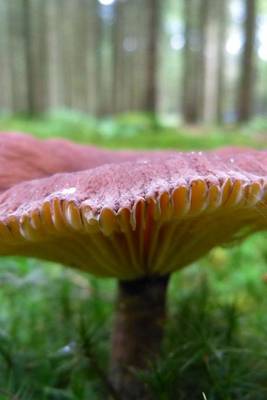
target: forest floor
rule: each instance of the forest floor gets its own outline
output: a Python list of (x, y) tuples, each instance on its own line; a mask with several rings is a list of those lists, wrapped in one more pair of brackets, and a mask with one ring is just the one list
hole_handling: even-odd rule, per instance
[[(146, 381), (155, 400), (263, 400), (267, 398), (267, 267), (267, 233), (260, 233), (231, 248), (216, 248), (207, 256), (186, 269), (173, 275), (169, 291), (169, 304), (170, 310), (167, 332), (160, 359), (152, 365), (148, 374), (139, 377)], [(103, 400), (108, 398), (101, 376), (95, 367), (96, 362), (100, 370), (107, 371), (113, 304), (116, 285), (113, 279), (100, 280), (53, 263), (17, 257), (0, 259), (0, 400)], [(159, 123), (144, 116), (132, 115), (121, 117), (114, 120), (96, 121), (74, 114), (64, 114), (33, 120), (4, 118), (0, 119), (0, 130), (13, 130), (31, 132), (41, 137), (64, 136), (79, 141), (105, 145), (109, 147), (132, 147), (196, 149), (210, 148), (225, 144), (261, 147), (267, 122), (257, 122), (257, 130), (253, 125), (237, 129), (202, 129), (202, 134), (191, 132), (187, 134), (186, 128), (162, 127)]]

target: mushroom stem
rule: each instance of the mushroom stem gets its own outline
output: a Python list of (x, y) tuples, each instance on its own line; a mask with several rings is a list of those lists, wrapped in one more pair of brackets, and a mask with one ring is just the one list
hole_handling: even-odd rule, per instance
[(146, 370), (159, 353), (163, 334), (164, 323), (166, 318), (166, 296), (168, 276), (163, 277), (145, 278), (133, 281), (120, 281), (118, 287), (118, 293), (117, 306), (112, 339), (111, 370), (111, 380), (116, 390), (123, 400), (145, 400), (150, 399), (144, 384), (138, 376), (136, 372)]

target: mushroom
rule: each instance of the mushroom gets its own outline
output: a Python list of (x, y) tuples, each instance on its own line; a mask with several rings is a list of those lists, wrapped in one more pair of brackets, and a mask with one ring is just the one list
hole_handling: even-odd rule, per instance
[[(76, 144), (64, 139), (55, 139), (41, 140), (27, 134), (19, 133), (0, 133), (0, 163), (3, 167), (0, 170), (0, 192), (19, 182), (49, 176), (56, 173), (65, 172), (72, 172), (92, 168), (107, 163), (116, 163), (129, 160), (133, 160), (140, 157), (145, 157), (148, 152), (136, 151), (113, 151), (102, 149), (92, 146)], [(153, 157), (158, 157), (158, 152), (153, 152)]]
[(267, 152), (247, 149), (233, 149), (229, 148), (210, 152), (172, 153), (159, 152), (138, 158), (136, 154), (134, 160), (108, 164), (82, 171), (52, 175), (46, 178), (24, 181), (0, 193), (0, 255), (26, 255), (59, 262), (101, 277), (114, 277), (118, 279), (118, 296), (112, 341), (111, 362), (111, 379), (120, 399), (149, 399), (145, 386), (137, 378), (135, 372), (147, 368), (151, 360), (156, 357), (160, 347), (166, 315), (166, 291), (170, 274), (188, 265), (204, 255), (215, 246), (234, 242), (256, 231), (267, 229), (266, 207), (267, 199)]

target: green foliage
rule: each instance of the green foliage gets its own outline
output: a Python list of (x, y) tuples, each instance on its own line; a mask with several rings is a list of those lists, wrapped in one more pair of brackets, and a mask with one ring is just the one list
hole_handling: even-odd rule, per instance
[[(204, 259), (173, 276), (169, 293), (170, 313), (166, 336), (160, 360), (152, 366), (148, 374), (140, 374), (140, 378), (146, 381), (155, 400), (189, 399), (226, 400), (262, 400), (267, 398), (267, 358), (266, 347), (267, 331), (266, 234), (258, 234), (233, 249), (216, 248)], [(16, 399), (23, 400), (99, 400), (108, 398), (107, 373), (115, 287), (114, 280), (100, 280), (51, 263), (21, 258), (1, 258), (0, 274), (0, 400)], [(224, 131), (208, 128), (204, 131), (162, 126), (162, 122), (148, 115), (137, 115), (119, 116), (113, 120), (98, 121), (76, 113), (61, 112), (33, 120), (20, 117), (15, 119), (4, 118), (0, 119), (0, 129), (31, 132), (41, 137), (64, 136), (82, 142), (89, 142), (112, 147), (174, 147), (184, 149), (209, 148), (225, 144), (250, 144), (260, 146), (251, 133), (251, 129), (241, 128), (240, 132), (233, 130)]]
[[(177, 126), (173, 123), (167, 125), (153, 115), (133, 113), (119, 115), (115, 117), (101, 120), (97, 120), (81, 113), (62, 110), (64, 111), (51, 113), (38, 118), (31, 119), (21, 116), (16, 118), (5, 116), (0, 117), (0, 131), (20, 131), (34, 134), (39, 137), (43, 138), (56, 137), (65, 137), (81, 143), (90, 143), (107, 147), (116, 148), (175, 148), (187, 150), (208, 149), (225, 145), (262, 147), (262, 140), (257, 140), (252, 133), (257, 130), (253, 128), (246, 129), (242, 126), (239, 130), (235, 127), (230, 127), (226, 129), (219, 129), (216, 127), (204, 127), (206, 128)], [(261, 120), (261, 127), (265, 123), (266, 126), (266, 120)]]
[[(92, 278), (64, 269), (58, 265), (17, 258), (2, 261), (0, 277), (1, 293), (0, 291), (1, 307), (0, 317), (1, 325), (0, 366), (0, 387), (13, 394), (26, 399), (87, 399), (90, 392), (92, 399), (99, 399), (97, 393), (102, 392), (102, 384), (96, 371), (94, 353), (97, 353), (97, 362), (101, 371), (101, 365), (106, 363), (108, 341), (107, 341), (109, 321), (112, 309), (112, 303), (99, 287), (99, 282)], [(105, 283), (105, 291), (114, 291), (114, 283)]]
[[(255, 134), (260, 134), (265, 135), (267, 131), (267, 119), (263, 117), (258, 117), (260, 116), (256, 117), (252, 120), (243, 126), (243, 127), (242, 131), (249, 135), (254, 136), (255, 138)], [(264, 139), (264, 136), (261, 138)]]
[[(156, 400), (181, 399), (201, 399), (203, 392), (208, 400), (231, 399), (261, 400), (267, 397), (267, 355), (265, 347), (267, 335), (266, 297), (267, 287), (263, 279), (266, 268), (266, 235), (260, 234), (231, 249), (215, 248), (210, 255), (189, 268), (175, 274), (171, 282), (169, 297), (170, 312), (167, 333), (160, 360), (151, 369), (149, 374), (139, 376), (146, 381)], [(108, 391), (105, 381), (107, 377), (109, 346), (116, 283), (112, 280), (101, 280), (67, 269), (55, 264), (20, 258), (2, 258), (0, 273), (0, 337), (0, 389), (21, 399), (67, 400), (106, 399)]]
[(267, 353), (264, 346), (267, 332), (266, 325), (267, 319), (265, 310), (267, 305), (266, 296), (267, 289), (265, 280), (266, 274), (266, 234), (259, 234), (241, 244), (231, 249), (216, 248), (205, 258), (184, 271), (175, 275), (170, 290), (170, 300), (171, 312), (168, 330), (161, 358), (149, 373), (142, 377), (149, 385), (153, 393), (153, 398), (161, 400), (178, 399), (207, 399), (211, 400), (240, 399), (258, 400), (267, 398)]

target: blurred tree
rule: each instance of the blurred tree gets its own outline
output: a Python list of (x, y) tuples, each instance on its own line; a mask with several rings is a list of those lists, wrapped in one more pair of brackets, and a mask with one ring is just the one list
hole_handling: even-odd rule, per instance
[(0, 0), (0, 72), (1, 70), (0, 79), (0, 94), (1, 92), (0, 101), (0, 111), (13, 111), (12, 92), (12, 75), (10, 66), (11, 60), (11, 54), (9, 50), (9, 40), (10, 42), (8, 19), (9, 11), (8, 4), (6, 0)]
[(11, 84), (12, 110), (15, 112), (26, 112), (28, 108), (27, 65), (27, 60), (25, 52), (25, 41), (24, 28), (25, 24), (23, 11), (24, 5), (23, 0), (18, 0), (16, 1), (7, 1), (8, 10), (7, 21), (8, 36), (9, 34), (8, 45), (9, 59), (10, 63), (9, 65), (11, 76)]
[[(98, 13), (98, 5), (96, 0), (64, 0), (61, 9), (65, 12), (63, 23), (63, 34), (61, 38), (61, 44), (64, 50), (64, 57), (67, 64), (62, 66), (65, 70), (64, 80), (66, 89), (65, 96), (66, 105), (73, 109), (93, 113), (98, 112), (97, 96), (101, 97), (96, 86), (96, 82), (100, 84), (100, 80), (98, 76), (102, 70), (103, 60), (98, 58), (97, 52), (101, 52), (102, 41), (103, 37), (100, 34), (100, 21)], [(100, 79), (104, 81), (103, 75)], [(95, 66), (99, 62), (98, 68)]]
[(227, 0), (206, 0), (207, 13), (205, 27), (205, 36), (204, 55), (205, 59), (204, 64), (204, 84), (203, 107), (203, 121), (207, 123), (215, 123), (219, 121), (222, 122), (223, 118), (224, 85), (224, 66), (225, 54), (224, 50), (225, 44), (226, 22), (226, 16)]
[(218, 75), (217, 88), (218, 92), (217, 107), (217, 119), (218, 123), (224, 123), (224, 115), (225, 93), (225, 75), (226, 57), (225, 48), (226, 36), (228, 17), (228, 12), (227, 12), (229, 4), (229, 0), (223, 0), (225, 1), (218, 0), (217, 20), (219, 25), (218, 30), (218, 37), (217, 35), (218, 42), (217, 46), (218, 58)]
[[(126, 111), (142, 111), (170, 113), (179, 112), (187, 123), (209, 123), (231, 121), (238, 115), (239, 121), (245, 121), (257, 110), (264, 114), (266, 99), (263, 83), (266, 52), (264, 33), (266, 26), (266, 9), (265, 0), (189, 0), (128, 0), (13, 0), (0, 0), (0, 111), (40, 113), (50, 109), (71, 108), (99, 116)], [(244, 44), (241, 48), (240, 26), (242, 22), (242, 8), (239, 4), (244, 5)], [(258, 28), (258, 60), (255, 56), (255, 36)], [(259, 75), (255, 86), (253, 73), (258, 65)], [(240, 49), (242, 53), (239, 72), (236, 67)], [(259, 26), (256, 28), (256, 8), (259, 4), (258, 15)], [(253, 91), (257, 97), (253, 103)], [(236, 88), (238, 83), (238, 96)]]
[[(123, 71), (123, 56), (122, 52), (123, 38), (123, 20), (124, 22), (123, 14), (124, 8), (122, 2), (117, 2), (115, 5), (115, 22), (113, 26), (112, 35), (112, 44), (114, 64), (113, 65), (113, 80), (112, 84), (113, 100), (113, 104), (114, 112), (120, 111), (122, 106), (121, 101), (123, 96), (123, 92), (121, 89), (121, 83), (124, 78)], [(117, 22), (120, 21), (120, 23)]]
[(47, 63), (48, 85), (47, 89), (48, 95), (48, 105), (50, 109), (62, 107), (64, 103), (64, 88), (63, 79), (62, 58), (62, 48), (60, 39), (60, 35), (62, 24), (63, 23), (59, 24), (60, 17), (62, 16), (60, 0), (46, 0), (46, 4), (47, 32), (46, 31), (48, 47)]
[(66, 107), (85, 112), (96, 114), (98, 110), (98, 99), (101, 97), (97, 91), (98, 77), (100, 69), (97, 65), (99, 60), (97, 52), (100, 47), (98, 44), (100, 37), (98, 30), (99, 24), (99, 20), (97, 12), (97, 0), (46, 0), (46, 25), (47, 61), (46, 59), (48, 80), (47, 84), (48, 108), (57, 108)]
[(90, 55), (96, 57), (97, 61), (95, 72), (97, 105), (97, 115), (99, 116), (112, 114), (115, 110), (114, 89), (115, 91), (114, 73), (115, 63), (117, 63), (117, 58), (118, 54), (114, 55), (114, 49), (115, 43), (114, 32), (116, 24), (116, 8), (117, 4), (111, 4), (106, 6), (99, 2), (92, 0), (96, 2), (96, 6), (94, 9), (90, 8), (90, 12), (94, 13), (95, 20), (94, 25), (94, 30), (96, 34), (95, 49), (95, 53)]
[[(47, 53), (48, 45), (46, 36), (47, 28), (47, 19), (46, 17), (47, 3), (40, 0), (22, 0), (22, 6), (20, 20), (23, 24), (23, 33), (21, 36), (24, 41), (24, 47), (23, 52), (26, 62), (25, 70), (26, 78), (26, 86), (27, 100), (25, 103), (25, 111), (26, 111), (32, 114), (37, 114), (45, 111), (48, 103), (47, 94), (48, 81), (47, 74)], [(16, 86), (16, 93), (21, 87), (21, 81)], [(18, 71), (18, 80), (22, 79), (23, 75)], [(18, 2), (13, 2), (13, 6), (16, 3), (16, 7), (18, 6)], [(18, 44), (18, 33), (15, 39)]]
[[(73, 11), (74, 5), (72, 0), (57, 0), (60, 4), (61, 15), (58, 17), (61, 17), (60, 36), (60, 45), (62, 50), (62, 54), (61, 69), (63, 80), (63, 85), (62, 85), (64, 100), (64, 106), (68, 108), (75, 108), (75, 95), (74, 91), (75, 69), (75, 61), (74, 59), (75, 55), (74, 51), (75, 47), (74, 39), (75, 33), (75, 25)], [(78, 0), (76, 6), (79, 7), (80, 0)], [(77, 42), (75, 46), (79, 46)], [(81, 47), (79, 51), (82, 51)]]
[[(84, 0), (84, 9), (83, 7), (84, 17), (83, 22), (86, 27), (85, 32), (86, 32), (84, 41), (85, 51), (85, 63), (87, 79), (86, 86), (88, 98), (87, 111), (92, 114), (97, 115), (99, 109), (98, 90), (98, 85), (100, 85), (100, 81), (101, 77), (99, 71), (99, 67), (101, 63), (100, 50), (101, 43), (100, 28), (100, 19), (99, 17), (97, 0)], [(81, 29), (81, 34), (84, 35), (84, 33)]]
[(183, 94), (183, 116), (186, 123), (196, 123), (200, 121), (202, 116), (203, 99), (204, 58), (204, 41), (205, 27), (207, 19), (207, 15), (208, 9), (207, 4), (208, 0), (184, 0), (185, 39), (184, 54)]
[(158, 44), (160, 9), (160, 4), (159, 0), (134, 0), (131, 2), (116, 2), (115, 9), (115, 22), (113, 26), (113, 51), (114, 55), (113, 88), (113, 103), (115, 112), (131, 111), (144, 111), (155, 112), (157, 99), (157, 76), (158, 54)]
[(147, 79), (146, 109), (148, 111), (154, 113), (156, 112), (157, 102), (157, 77), (158, 55), (158, 44), (160, 25), (160, 0), (148, 0), (148, 11), (149, 15), (148, 22), (148, 45), (147, 54), (148, 58), (147, 65), (148, 70)]
[(25, 52), (27, 68), (26, 70), (27, 74), (27, 97), (28, 113), (32, 115), (35, 113), (35, 99), (34, 86), (32, 77), (34, 76), (33, 65), (32, 54), (31, 50), (32, 46), (31, 23), (30, 6), (30, 0), (23, 0), (23, 11), (24, 15), (23, 16), (24, 28), (25, 48)]
[(255, 55), (254, 52), (255, 48), (256, 26), (256, 0), (244, 0), (245, 4), (244, 34), (244, 40), (245, 38), (241, 60), (241, 66), (239, 87), (238, 102), (238, 121), (243, 122), (249, 120), (252, 114), (253, 96), (254, 70)]

